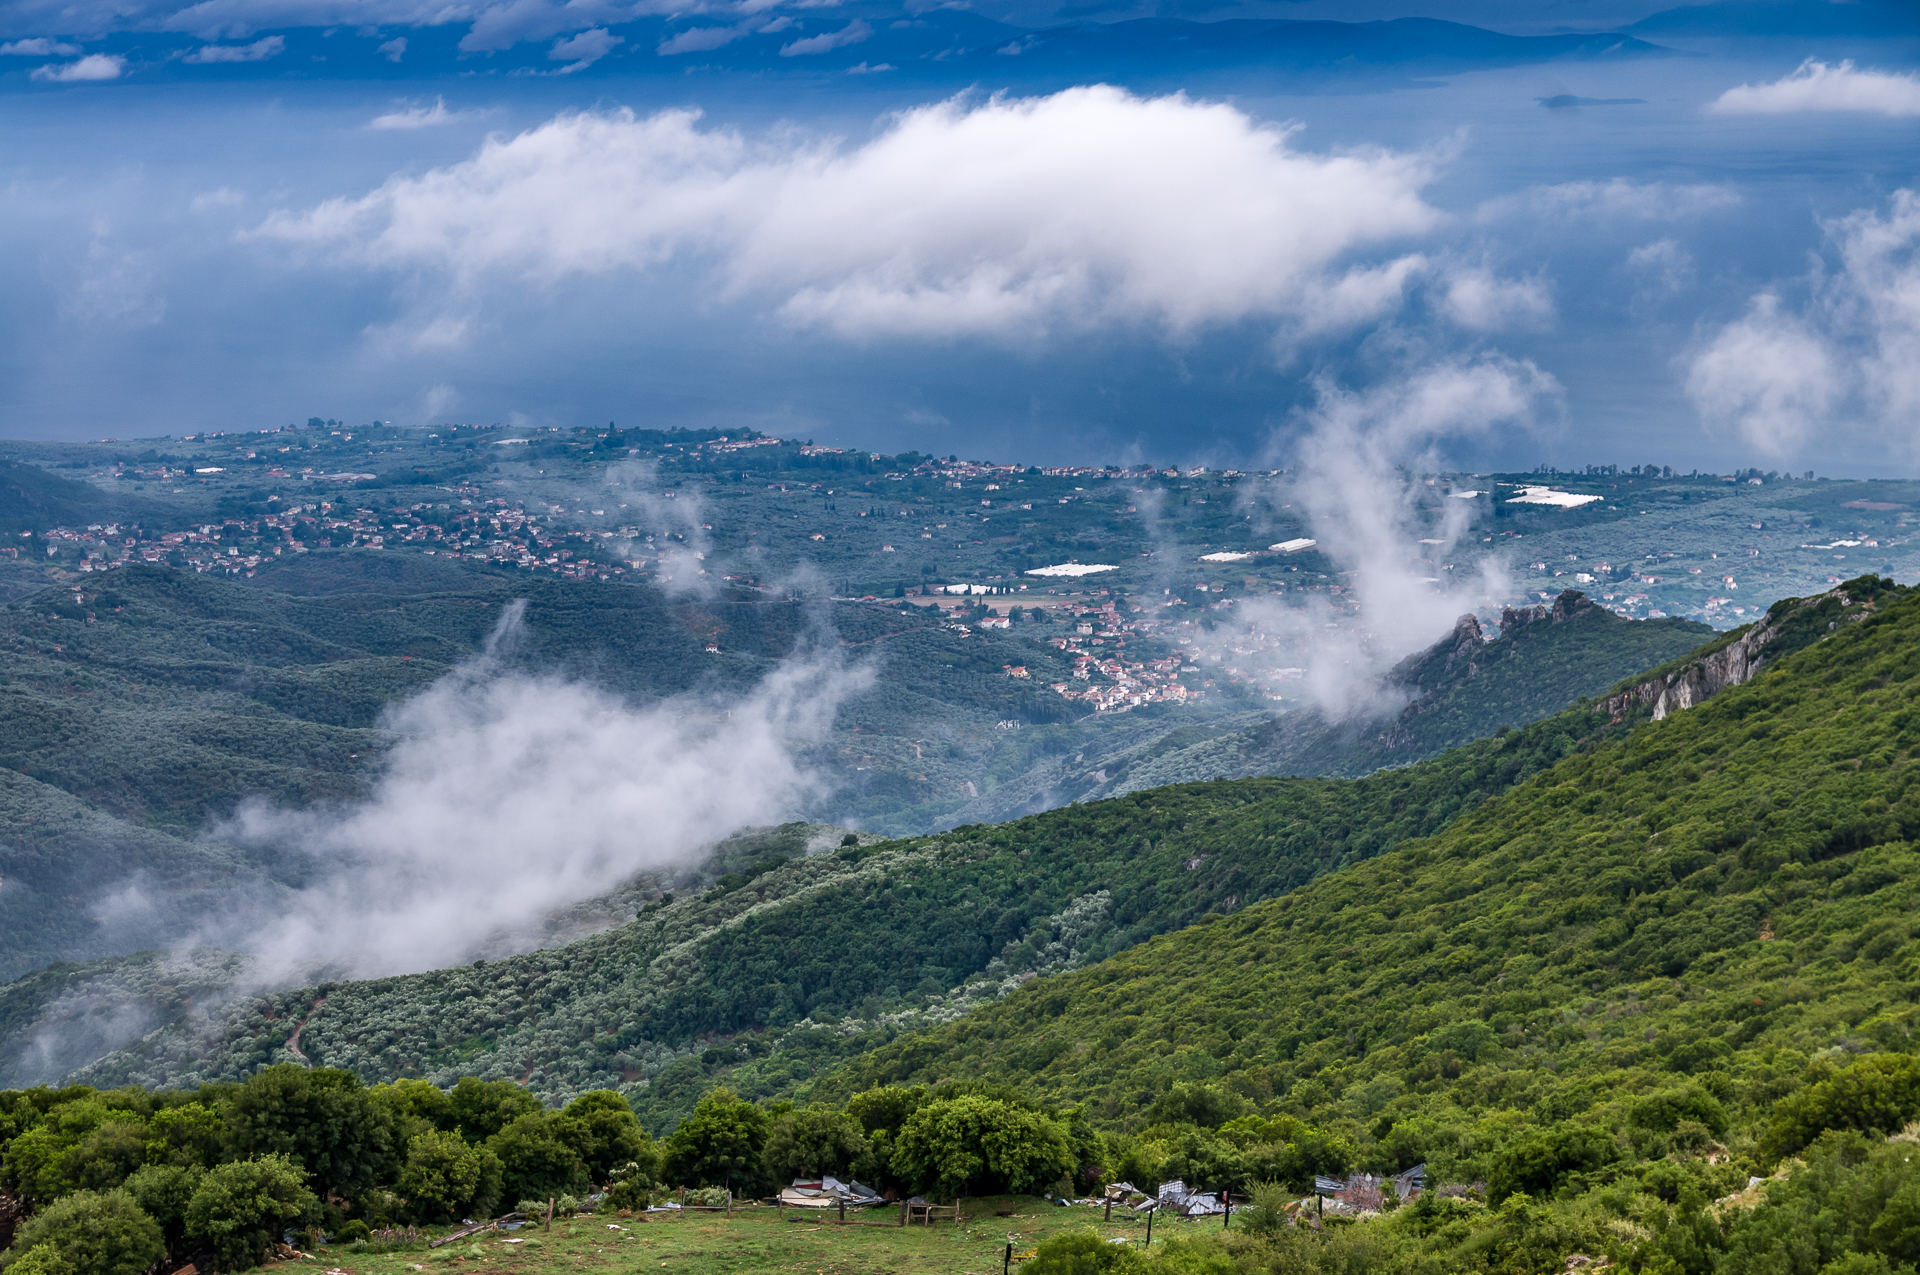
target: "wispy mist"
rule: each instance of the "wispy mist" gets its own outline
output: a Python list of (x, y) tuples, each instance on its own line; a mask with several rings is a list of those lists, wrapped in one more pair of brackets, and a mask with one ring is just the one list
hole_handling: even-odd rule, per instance
[(1322, 382), (1315, 406), (1295, 415), (1298, 434), (1289, 475), (1265, 493), (1267, 500), (1305, 515), (1320, 551), (1334, 562), (1340, 593), (1290, 600), (1272, 594), (1242, 601), (1233, 622), (1214, 631), (1210, 651), (1272, 686), (1288, 687), (1328, 718), (1342, 719), (1392, 706), (1380, 676), (1404, 657), (1435, 642), (1463, 613), (1498, 606), (1511, 587), (1500, 560), (1460, 545), (1474, 509), (1469, 500), (1442, 495), (1415, 475), (1442, 468), (1446, 443), (1506, 425), (1526, 424), (1558, 405), (1561, 389), (1552, 377), (1525, 361), (1485, 357), (1437, 364), (1358, 392)]
[(841, 702), (869, 684), (868, 670), (847, 665), (832, 646), (790, 657), (747, 694), (730, 700), (688, 695), (638, 707), (583, 682), (513, 671), (503, 656), (521, 630), (523, 603), (505, 614), (485, 654), (391, 712), (385, 724), (399, 736), (365, 802), (304, 811), (249, 804), (221, 832), (230, 839), (304, 852), (322, 865), (318, 883), (298, 893), (283, 915), (248, 941), (267, 980), (323, 963), (358, 977), (426, 969), (528, 946), (548, 913), (614, 886), (637, 871), (683, 863), (694, 849), (741, 827), (783, 820), (826, 790), (824, 779), (795, 760), (796, 747), (823, 739)]

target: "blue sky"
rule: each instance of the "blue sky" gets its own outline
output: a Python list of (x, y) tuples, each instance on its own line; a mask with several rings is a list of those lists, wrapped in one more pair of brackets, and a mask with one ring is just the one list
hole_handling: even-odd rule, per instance
[[(1912, 474), (1920, 406), (1920, 74), (1920, 19), (1899, 3), (1732, 3), (1679, 10), (1615, 0), (1206, 4), (1011, 0), (941, 7), (755, 0), (511, 0), (451, 5), (413, 0), (18, 0), (0, 8), (0, 403), (9, 437), (86, 438), (264, 426), (308, 418), (752, 427), (826, 443), (1028, 461), (1288, 462), (1303, 439), (1353, 415), (1398, 458), (1477, 467), (1589, 462)], [(1472, 399), (1436, 406), (1435, 385)]]

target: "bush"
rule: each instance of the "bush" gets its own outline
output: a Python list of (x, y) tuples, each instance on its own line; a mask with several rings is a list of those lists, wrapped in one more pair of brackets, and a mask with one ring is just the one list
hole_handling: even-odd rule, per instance
[(1763, 1142), (1763, 1150), (1771, 1157), (1790, 1155), (1811, 1144), (1823, 1132), (1836, 1129), (1889, 1135), (1920, 1114), (1920, 1060), (1909, 1055), (1885, 1054), (1865, 1058), (1783, 1099), (1776, 1105), (1773, 1119)]
[(223, 1271), (249, 1269), (260, 1264), (279, 1230), (314, 1209), (315, 1197), (307, 1188), (300, 1167), (284, 1155), (267, 1155), (253, 1160), (224, 1163), (209, 1171), (190, 1200), (185, 1218), (187, 1233), (208, 1241), (218, 1268)]
[(330, 1242), (336, 1245), (345, 1245), (370, 1239), (371, 1230), (365, 1221), (355, 1219), (347, 1222), (337, 1229)]
[(75, 1275), (137, 1275), (166, 1255), (161, 1227), (123, 1189), (106, 1192), (79, 1191), (55, 1202), (19, 1227), (11, 1252), (22, 1255), (5, 1266), (10, 1274), (42, 1247), (52, 1251), (32, 1259), (45, 1270), (49, 1263), (61, 1263)]
[(1150, 1268), (1147, 1259), (1128, 1245), (1112, 1243), (1094, 1233), (1083, 1231), (1057, 1234), (1041, 1242), (1033, 1259), (1021, 1264), (1022, 1275), (1116, 1275), (1120, 1273), (1145, 1271)]
[(11, 1275), (75, 1275), (75, 1269), (53, 1244), (45, 1243), (26, 1251), (4, 1267)]

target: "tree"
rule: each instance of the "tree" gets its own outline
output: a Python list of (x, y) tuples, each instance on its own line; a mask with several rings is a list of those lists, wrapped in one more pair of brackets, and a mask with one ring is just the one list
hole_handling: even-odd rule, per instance
[(142, 1210), (154, 1219), (170, 1239), (183, 1235), (187, 1209), (205, 1174), (198, 1166), (148, 1165), (127, 1178), (125, 1188)]
[(399, 1142), (408, 1144), (414, 1136), (429, 1130), (451, 1131), (457, 1128), (452, 1101), (447, 1093), (429, 1082), (417, 1079), (400, 1079), (387, 1084), (376, 1086), (369, 1091), (370, 1102), (387, 1113)]
[(915, 1112), (901, 1129), (892, 1156), (894, 1172), (924, 1188), (937, 1188), (948, 1193), (1038, 1193), (1076, 1167), (1066, 1129), (1056, 1120), (1008, 1100), (969, 1095), (935, 1101)]
[(44, 1243), (25, 1251), (10, 1262), (5, 1262), (4, 1255), (0, 1255), (0, 1269), (6, 1270), (9, 1275), (76, 1275), (76, 1269), (51, 1243)]
[(148, 1122), (145, 1155), (147, 1164), (195, 1165), (204, 1169), (219, 1161), (222, 1141), (226, 1132), (220, 1114), (198, 1101), (158, 1110)]
[(614, 1090), (595, 1090), (577, 1097), (564, 1110), (563, 1134), (578, 1153), (594, 1184), (605, 1184), (615, 1169), (632, 1164), (649, 1179), (657, 1169), (658, 1153), (646, 1131), (639, 1124), (627, 1100)]
[(500, 1159), (491, 1149), (469, 1145), (455, 1133), (430, 1130), (412, 1137), (397, 1186), (414, 1221), (438, 1223), (473, 1214), (490, 1214), (501, 1193), (503, 1170)]
[(563, 1122), (569, 1123), (563, 1115), (545, 1111), (520, 1116), (488, 1140), (487, 1145), (502, 1166), (504, 1195), (509, 1200), (540, 1199), (567, 1194), (585, 1194), (591, 1185), (587, 1170)]
[(375, 1105), (357, 1077), (345, 1070), (330, 1068), (309, 1069), (290, 1063), (271, 1066), (253, 1075), (233, 1096), (228, 1115), (231, 1150), (240, 1157), (286, 1155), (303, 1167), (314, 1190), (321, 1195), (354, 1196), (376, 1181), (390, 1177), (398, 1157), (388, 1113)]
[(769, 1130), (769, 1117), (761, 1108), (736, 1096), (732, 1090), (722, 1087), (711, 1090), (698, 1101), (693, 1112), (665, 1140), (663, 1172), (668, 1179), (684, 1184), (746, 1188), (759, 1182), (763, 1175), (763, 1153)]
[(1763, 1152), (1775, 1157), (1793, 1154), (1811, 1143), (1822, 1131), (1847, 1130), (1883, 1134), (1899, 1130), (1906, 1122), (1920, 1116), (1920, 1059), (1909, 1055), (1884, 1054), (1865, 1057), (1780, 1100), (1762, 1145)]
[(543, 1108), (538, 1098), (508, 1080), (482, 1081), (473, 1077), (461, 1077), (448, 1095), (450, 1114), (455, 1128), (470, 1142), (482, 1142), (492, 1137), (520, 1117), (540, 1112)]
[(766, 1171), (778, 1182), (830, 1173), (844, 1176), (868, 1151), (867, 1139), (858, 1119), (827, 1104), (817, 1103), (780, 1114), (771, 1121), (763, 1156)]
[(302, 1167), (286, 1155), (272, 1154), (248, 1160), (228, 1162), (208, 1171), (190, 1200), (184, 1218), (187, 1233), (208, 1241), (220, 1271), (247, 1270), (262, 1263), (278, 1230), (312, 1211), (316, 1198), (307, 1188)]
[(44, 1267), (56, 1259), (77, 1275), (137, 1275), (166, 1255), (161, 1227), (122, 1189), (106, 1192), (78, 1191), (55, 1202), (21, 1225), (9, 1252), (27, 1256), (46, 1246), (52, 1253), (33, 1259)]

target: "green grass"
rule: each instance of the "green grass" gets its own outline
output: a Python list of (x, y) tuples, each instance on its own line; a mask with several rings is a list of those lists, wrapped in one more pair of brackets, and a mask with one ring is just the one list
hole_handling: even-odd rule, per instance
[[(850, 1217), (840, 1226), (832, 1214), (745, 1204), (730, 1215), (698, 1212), (577, 1218), (554, 1222), (550, 1233), (531, 1227), (508, 1236), (493, 1235), (428, 1253), (416, 1251), (377, 1255), (321, 1247), (313, 1254), (323, 1266), (353, 1275), (397, 1275), (421, 1264), (428, 1271), (496, 1271), (503, 1275), (546, 1275), (550, 1272), (628, 1272), (668, 1270), (697, 1275), (810, 1272), (814, 1275), (987, 1275), (1001, 1270), (1007, 1244), (1013, 1243), (1016, 1257), (1030, 1253), (1040, 1240), (1062, 1231), (1095, 1227), (1104, 1236), (1143, 1243), (1147, 1223), (1121, 1210), (1105, 1223), (1097, 1206), (1061, 1207), (1033, 1197), (995, 1197), (963, 1201), (961, 1222), (899, 1228), (897, 1208), (885, 1205)], [(1220, 1229), (1220, 1219), (1167, 1222), (1155, 1222), (1155, 1245), (1166, 1235), (1187, 1236)]]

